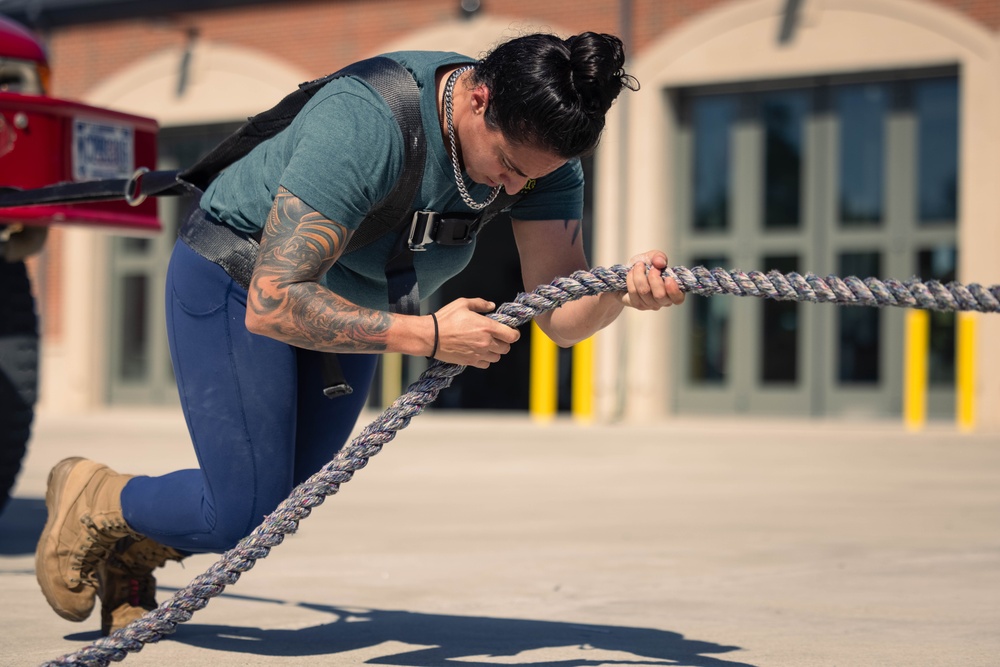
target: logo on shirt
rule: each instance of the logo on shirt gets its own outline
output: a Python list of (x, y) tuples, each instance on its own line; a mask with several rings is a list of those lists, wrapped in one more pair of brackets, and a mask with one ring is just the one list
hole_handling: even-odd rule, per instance
[(520, 192), (520, 194), (525, 194), (535, 188), (536, 184), (536, 179), (528, 179), (526, 183)]

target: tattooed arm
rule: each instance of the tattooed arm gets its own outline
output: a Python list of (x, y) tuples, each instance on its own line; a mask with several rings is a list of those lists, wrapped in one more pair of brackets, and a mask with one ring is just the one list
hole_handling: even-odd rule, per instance
[[(535, 320), (546, 334), (560, 346), (567, 347), (588, 337), (613, 322), (626, 306), (644, 310), (654, 310), (684, 301), (684, 295), (673, 280), (663, 280), (660, 271), (667, 266), (667, 256), (659, 251), (651, 251), (634, 256), (628, 262), (633, 268), (627, 276), (628, 293), (604, 293), (570, 302), (557, 309), (543, 314)], [(522, 276), (526, 291), (547, 283), (557, 277), (569, 276), (573, 271), (589, 269), (583, 247), (581, 220), (513, 221), (513, 230), (521, 261)], [(653, 267), (647, 273), (647, 264)]]
[(250, 331), (277, 339), (298, 347), (335, 352), (379, 352), (394, 351), (412, 354), (429, 354), (433, 343), (433, 325), (428, 318), (405, 317), (357, 306), (319, 284), (318, 280), (340, 257), (350, 237), (350, 231), (342, 225), (325, 218), (284, 188), (280, 188), (266, 222), (255, 268), (248, 292), (247, 327)]
[[(246, 325), (249, 331), (274, 338), (298, 347), (323, 351), (363, 353), (397, 352), (413, 355), (429, 355), (434, 345), (434, 325), (430, 317), (406, 316), (360, 307), (319, 284), (319, 279), (341, 256), (350, 238), (350, 231), (342, 225), (324, 217), (286, 189), (280, 187), (263, 230), (257, 261), (248, 292)], [(484, 368), (506, 351), (518, 332), (479, 314), (493, 309), (483, 299), (459, 299), (438, 311), (440, 334), (437, 359)]]

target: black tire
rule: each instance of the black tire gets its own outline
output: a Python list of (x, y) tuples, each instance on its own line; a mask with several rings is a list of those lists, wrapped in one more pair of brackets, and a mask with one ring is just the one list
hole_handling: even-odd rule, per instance
[(23, 262), (6, 262), (0, 258), (0, 514), (3, 511), (20, 470), (30, 436), (38, 390), (38, 372), (39, 350), (38, 322), (26, 268)]

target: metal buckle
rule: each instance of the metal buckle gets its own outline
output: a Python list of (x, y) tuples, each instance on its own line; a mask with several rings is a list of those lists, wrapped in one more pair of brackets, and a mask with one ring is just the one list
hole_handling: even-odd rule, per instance
[(347, 383), (345, 382), (325, 387), (323, 390), (323, 394), (328, 398), (333, 399), (342, 396), (353, 394), (353, 388)]
[(422, 210), (414, 211), (408, 239), (409, 250), (416, 252), (426, 250), (426, 244), (434, 242), (433, 234), (436, 227), (436, 220), (439, 216), (438, 212)]
[(442, 217), (438, 220), (434, 234), (435, 242), (441, 245), (455, 246), (468, 245), (474, 240), (479, 226), (479, 217), (473, 214), (449, 214), (448, 217)]
[(427, 244), (434, 243), (447, 246), (469, 245), (475, 238), (476, 233), (480, 225), (480, 219), (477, 215), (449, 214), (447, 218), (434, 211), (419, 210), (415, 212), (412, 218), (408, 240), (408, 244), (411, 251), (425, 251)]

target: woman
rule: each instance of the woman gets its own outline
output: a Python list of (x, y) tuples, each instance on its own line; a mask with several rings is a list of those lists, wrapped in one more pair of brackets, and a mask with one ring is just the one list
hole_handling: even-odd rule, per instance
[[(481, 368), (500, 360), (520, 333), (485, 316), (496, 306), (478, 298), (460, 298), (428, 316), (390, 313), (384, 268), (397, 240), (389, 234), (351, 253), (343, 253), (355, 231), (400, 178), (406, 151), (400, 130), (385, 100), (359, 79), (346, 76), (324, 85), (283, 132), (264, 142), (220, 175), (207, 189), (187, 230), (215, 230), (261, 240), (247, 290), (239, 285), (208, 248), (178, 241), (169, 266), (167, 296), (169, 339), (182, 405), (201, 468), (155, 477), (131, 477), (84, 459), (67, 459), (52, 470), (47, 497), (49, 517), (36, 554), (36, 572), (47, 601), (62, 617), (79, 622), (89, 616), (99, 593), (105, 634), (155, 607), (153, 569), (188, 553), (225, 551), (250, 532), (298, 484), (331, 460), (350, 434), (368, 393), (377, 353), (396, 352)], [(586, 33), (563, 40), (551, 35), (529, 35), (507, 42), (476, 63), (454, 53), (410, 52), (388, 54), (411, 72), (418, 86), (428, 154), (412, 209), (470, 213), (502, 193), (521, 196), (510, 210), (526, 288), (587, 268), (581, 236), (583, 178), (578, 158), (596, 149), (610, 107), (623, 88), (637, 89), (636, 81), (624, 72), (624, 46), (615, 36)], [(684, 301), (676, 283), (660, 278), (667, 256), (652, 250), (632, 257), (627, 294), (604, 294), (575, 301), (536, 319), (543, 332), (562, 347), (572, 345), (611, 323), (626, 306), (648, 311)], [(465, 266), (474, 247), (432, 245), (412, 261), (424, 297)], [(353, 393), (332, 401), (323, 396), (319, 353), (335, 353)]]

